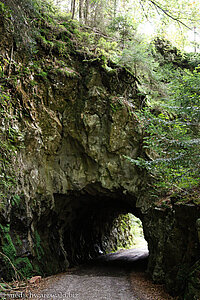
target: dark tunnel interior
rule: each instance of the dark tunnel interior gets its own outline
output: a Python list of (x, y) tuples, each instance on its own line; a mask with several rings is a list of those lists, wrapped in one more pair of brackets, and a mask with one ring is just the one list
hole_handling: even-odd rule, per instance
[[(62, 194), (54, 194), (55, 205), (53, 210), (41, 218), (41, 222), (37, 226), (41, 238), (41, 242), (45, 241), (45, 248), (49, 244), (49, 253), (53, 259), (53, 255), (58, 264), (64, 269), (87, 262), (101, 255), (115, 251), (121, 248), (127, 248), (130, 244), (130, 238), (134, 235), (131, 224), (132, 216), (141, 219), (140, 213), (134, 204), (134, 200), (118, 191), (111, 194), (96, 193), (92, 194), (87, 191), (83, 191), (66, 195)], [(136, 223), (140, 222), (137, 218)], [(44, 222), (46, 225), (44, 228)]]

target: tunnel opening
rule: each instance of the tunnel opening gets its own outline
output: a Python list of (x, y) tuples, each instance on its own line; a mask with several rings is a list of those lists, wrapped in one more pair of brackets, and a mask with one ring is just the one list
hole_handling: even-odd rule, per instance
[(125, 214), (121, 214), (113, 221), (110, 233), (110, 238), (112, 239), (115, 235), (116, 237), (116, 241), (113, 245), (113, 248), (108, 250), (107, 252), (115, 252), (119, 250), (127, 249), (140, 248), (148, 249), (147, 241), (145, 240), (142, 222), (140, 219), (130, 212)]
[[(89, 194), (88, 191), (74, 192), (68, 195), (60, 194), (54, 194), (54, 208), (40, 220), (42, 220), (37, 226), (43, 248), (47, 247), (47, 243), (49, 246), (49, 251), (48, 256), (51, 255), (51, 264), (54, 259), (56, 262), (56, 269), (54, 266), (54, 273), (60, 272), (72, 267), (85, 263), (102, 255), (110, 253), (122, 249), (129, 249), (135, 247), (148, 247), (144, 238), (142, 224), (142, 218), (139, 210), (136, 208), (134, 199), (118, 191), (115, 193), (95, 193), (91, 194), (91, 189)], [(44, 223), (47, 225), (44, 228)], [(51, 271), (46, 273), (53, 273)]]

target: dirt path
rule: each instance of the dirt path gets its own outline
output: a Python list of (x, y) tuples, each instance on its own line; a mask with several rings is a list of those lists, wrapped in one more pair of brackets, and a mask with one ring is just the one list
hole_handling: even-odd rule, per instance
[(44, 298), (46, 294), (47, 299), (62, 299), (93, 300), (138, 300), (131, 289), (131, 285), (127, 269), (130, 261), (132, 265), (132, 260), (138, 260), (138, 257), (146, 256), (147, 254), (143, 252), (139, 253), (135, 250), (127, 250), (127, 253), (123, 251), (103, 256), (87, 265), (77, 268), (72, 271), (61, 275), (53, 276), (47, 279), (46, 280), (45, 285), (34, 298), (34, 293), (31, 294), (32, 299), (37, 299), (37, 297)]
[(72, 269), (65, 273), (49, 277), (42, 280), (38, 287), (27, 291), (26, 297), (18, 297), (18, 299), (36, 299), (65, 300), (69, 299), (84, 300), (147, 300), (151, 299), (156, 300), (160, 300), (173, 299), (165, 293), (162, 286), (154, 285), (147, 277), (144, 271), (146, 267), (148, 253), (146, 249), (133, 249), (129, 250), (123, 250), (116, 253), (105, 255), (94, 261), (89, 264)]

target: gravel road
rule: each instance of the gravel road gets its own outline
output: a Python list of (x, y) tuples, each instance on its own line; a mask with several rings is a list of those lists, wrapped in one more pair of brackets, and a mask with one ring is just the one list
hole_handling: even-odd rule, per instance
[(47, 278), (42, 284), (43, 286), (37, 291), (29, 293), (29, 299), (47, 299), (56, 300), (54, 299), (63, 300), (69, 299), (84, 300), (138, 300), (138, 297), (134, 296), (129, 276), (130, 271), (136, 269), (144, 267), (148, 254), (147, 249), (133, 249), (131, 250), (123, 250), (116, 253), (105, 255), (94, 261), (86, 265), (76, 268), (72, 271)]
[(0, 294), (0, 299), (38, 299), (61, 300), (73, 299), (78, 300), (172, 300), (173, 298), (166, 293), (162, 285), (155, 285), (150, 279), (145, 272), (147, 266), (148, 252), (147, 248), (138, 248), (140, 249), (123, 250), (110, 254), (101, 256), (97, 259), (86, 264), (66, 271), (68, 272), (41, 279), (41, 282), (34, 285), (30, 284), (20, 292), (19, 290), (13, 291), (2, 298)]

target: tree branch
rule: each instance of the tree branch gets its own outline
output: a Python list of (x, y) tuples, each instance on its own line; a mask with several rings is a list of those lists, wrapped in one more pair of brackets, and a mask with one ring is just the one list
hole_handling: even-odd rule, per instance
[(149, 20), (148, 15), (146, 14), (142, 1), (140, 0), (139, 2), (142, 8), (144, 14), (147, 20), (148, 22)]
[(149, 1), (157, 8), (160, 10), (166, 15), (170, 18), (184, 26), (190, 30), (192, 30), (192, 28), (188, 26), (183, 22), (179, 19), (170, 14), (170, 13), (163, 8), (157, 3), (153, 0), (147, 0)]

